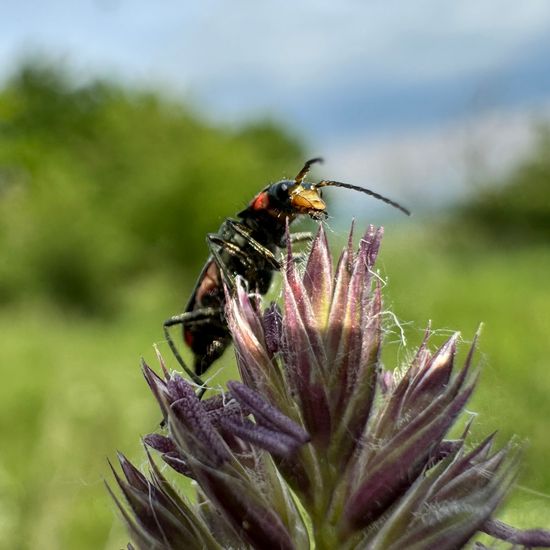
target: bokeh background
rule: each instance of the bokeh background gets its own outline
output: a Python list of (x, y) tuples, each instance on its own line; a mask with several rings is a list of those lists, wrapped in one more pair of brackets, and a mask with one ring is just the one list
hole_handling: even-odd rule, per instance
[[(0, 6), (0, 527), (0, 549), (121, 548), (127, 538), (103, 485), (110, 476), (106, 459), (120, 449), (138, 463), (144, 459), (139, 437), (156, 429), (159, 415), (138, 369), (141, 356), (155, 365), (154, 345), (172, 362), (161, 328), (163, 319), (182, 310), (207, 253), (204, 236), (241, 208), (265, 184), (296, 173), (306, 157), (323, 154), (327, 162), (311, 174), (371, 187), (409, 206), (415, 214), (410, 219), (369, 198), (342, 190), (328, 191), (332, 216), (327, 223), (335, 248), (354, 217), (361, 231), (368, 223), (385, 224), (386, 235), (379, 268), (386, 285), (388, 316), (386, 365), (399, 365), (410, 356), (429, 319), (433, 320), (435, 346), (455, 328), (469, 341), (480, 322), (485, 323), (477, 357), (484, 366), (479, 389), (469, 409), (475, 415), (474, 440), (498, 428), (501, 443), (515, 434), (527, 444), (521, 477), (501, 517), (522, 527), (550, 526), (550, 156), (550, 5), (547, 1), (469, 0), (458, 2), (429, 0), (252, 2), (247, 0), (190, 2), (129, 0), (21, 1)], [(212, 384), (222, 383), (234, 370), (229, 351), (212, 373)]]

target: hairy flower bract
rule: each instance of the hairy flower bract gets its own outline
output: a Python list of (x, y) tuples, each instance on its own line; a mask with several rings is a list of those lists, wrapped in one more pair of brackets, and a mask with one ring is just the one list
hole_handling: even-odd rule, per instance
[(323, 227), (318, 232), (302, 273), (296, 263), (289, 245), (283, 276), (282, 304), (263, 305), (242, 280), (236, 279), (234, 292), (227, 291), (227, 319), (232, 335), (241, 381), (230, 382), (224, 392), (200, 401), (191, 384), (162, 365), (162, 377), (144, 364), (144, 374), (165, 418), (165, 432), (146, 436), (144, 442), (174, 471), (195, 481), (197, 495), (195, 501), (183, 496), (164, 474), (160, 463), (147, 452), (149, 471), (146, 476), (120, 454), (122, 475), (114, 474), (125, 502), (114, 496), (135, 546), (141, 549), (233, 548), (284, 549), (461, 549), (480, 531), (516, 544), (550, 547), (550, 534), (544, 530), (519, 531), (493, 518), (496, 510), (515, 481), (520, 452), (516, 444), (493, 450), (493, 435), (474, 447), (466, 443), (469, 423), (454, 440), (447, 437), (472, 394), (479, 374), (473, 360), (475, 340), (463, 365), (454, 365), (459, 334), (455, 334), (435, 352), (429, 349), (430, 329), (406, 369), (386, 369), (381, 362), (384, 311), (379, 280), (373, 271), (383, 231), (370, 226), (354, 250), (352, 235), (334, 266)]

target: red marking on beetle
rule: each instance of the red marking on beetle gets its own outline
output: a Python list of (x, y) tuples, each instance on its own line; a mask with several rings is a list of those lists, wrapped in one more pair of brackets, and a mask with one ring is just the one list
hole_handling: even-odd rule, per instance
[(196, 291), (196, 303), (201, 304), (204, 297), (209, 294), (214, 294), (220, 289), (220, 282), (219, 271), (215, 262), (216, 261), (211, 261)]
[(194, 336), (190, 329), (186, 328), (184, 330), (184, 340), (187, 345), (187, 346), (192, 347), (193, 339), (194, 341)]
[(266, 191), (262, 191), (264, 192), (259, 193), (254, 199), (251, 204), (252, 209), (255, 210), (262, 210), (266, 209), (269, 205), (269, 199), (268, 194)]

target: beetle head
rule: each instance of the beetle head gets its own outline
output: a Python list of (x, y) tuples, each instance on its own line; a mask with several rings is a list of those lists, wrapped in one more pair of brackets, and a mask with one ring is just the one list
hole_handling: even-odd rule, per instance
[(292, 220), (299, 215), (308, 215), (312, 218), (318, 220), (326, 219), (328, 215), (326, 211), (326, 203), (323, 201), (321, 187), (340, 187), (360, 192), (369, 195), (394, 207), (409, 215), (411, 214), (406, 208), (386, 197), (368, 189), (350, 184), (331, 180), (323, 180), (317, 183), (309, 183), (304, 181), (313, 163), (322, 162), (322, 158), (315, 158), (307, 161), (294, 180), (283, 180), (268, 186), (259, 193), (251, 202), (248, 209), (242, 212), (241, 215), (251, 211), (256, 212), (263, 211), (274, 217), (286, 217)]
[(270, 186), (267, 190), (267, 195), (269, 199), (269, 205), (273, 210), (277, 210), (291, 217), (304, 214), (318, 220), (326, 218), (326, 205), (322, 197), (321, 191), (317, 188), (315, 184), (288, 180), (283, 180)]

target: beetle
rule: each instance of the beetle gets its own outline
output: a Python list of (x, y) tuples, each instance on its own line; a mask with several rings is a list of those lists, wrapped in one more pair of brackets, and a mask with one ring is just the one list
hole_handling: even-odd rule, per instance
[[(163, 324), (164, 334), (171, 350), (179, 363), (197, 385), (201, 386), (201, 396), (205, 390), (201, 376), (223, 353), (232, 340), (224, 315), (225, 302), (224, 283), (230, 287), (235, 277), (240, 275), (248, 284), (249, 288), (262, 295), (268, 291), (275, 271), (282, 267), (276, 253), (286, 246), (285, 239), (286, 223), (291, 223), (298, 217), (306, 215), (315, 220), (322, 221), (328, 216), (321, 189), (325, 187), (340, 187), (364, 193), (384, 202), (410, 215), (409, 210), (388, 198), (366, 188), (332, 180), (323, 180), (317, 183), (307, 183), (305, 179), (313, 163), (323, 162), (321, 158), (314, 158), (307, 161), (293, 180), (282, 180), (265, 187), (252, 199), (248, 206), (232, 218), (225, 219), (216, 233), (207, 234), (207, 242), (210, 254), (201, 272), (183, 313), (169, 318)], [(175, 325), (183, 325), (183, 339), (194, 355), (194, 370), (188, 367), (181, 356), (168, 330)], [(293, 242), (311, 239), (311, 233), (295, 233), (291, 235)]]

